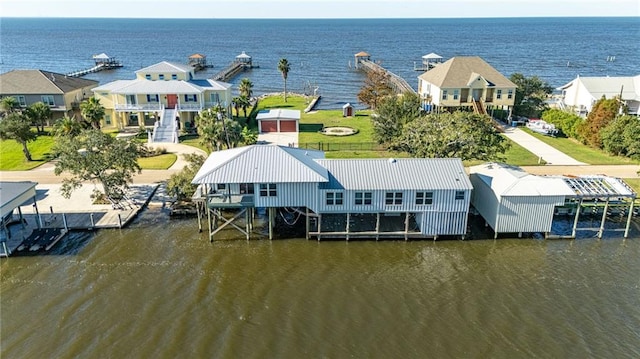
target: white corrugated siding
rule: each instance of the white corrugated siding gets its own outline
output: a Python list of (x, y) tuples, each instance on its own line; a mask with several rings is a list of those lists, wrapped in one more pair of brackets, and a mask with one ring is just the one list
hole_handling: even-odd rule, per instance
[(490, 227), (495, 231), (496, 227), (496, 221), (499, 203), (497, 196), (490, 187), (475, 174), (471, 174), (470, 179), (474, 189), (471, 202), (475, 208), (485, 220)]
[(422, 234), (426, 236), (447, 235), (465, 235), (467, 230), (467, 226), (468, 212), (423, 212), (420, 228)]
[(496, 232), (501, 233), (532, 232), (550, 232), (553, 216), (555, 206), (564, 204), (564, 196), (555, 196), (537, 197), (529, 196), (521, 197), (518, 196), (514, 197), (502, 197), (498, 218)]
[(277, 197), (261, 197), (259, 193), (259, 185), (256, 183), (255, 196), (255, 207), (308, 207), (315, 212), (316, 203), (318, 202), (317, 196), (318, 192), (318, 183), (277, 183)]

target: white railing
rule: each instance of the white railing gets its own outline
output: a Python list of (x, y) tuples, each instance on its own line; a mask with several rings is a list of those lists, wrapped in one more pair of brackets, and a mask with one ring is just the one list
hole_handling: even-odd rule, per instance
[(142, 111), (146, 112), (155, 111), (160, 111), (164, 108), (162, 104), (116, 104), (115, 106), (115, 110), (118, 111)]
[(181, 103), (177, 106), (178, 111), (199, 111), (203, 109), (203, 107), (198, 103), (190, 103), (184, 104), (186, 103)]

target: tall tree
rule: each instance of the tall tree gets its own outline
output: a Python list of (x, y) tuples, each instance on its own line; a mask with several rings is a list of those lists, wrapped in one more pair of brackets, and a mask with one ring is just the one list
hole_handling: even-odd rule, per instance
[(224, 117), (221, 113), (215, 110), (215, 107), (201, 112), (196, 118), (197, 128), (201, 143), (208, 148), (210, 152), (214, 150), (220, 150), (226, 148), (232, 148), (242, 141), (242, 137), (241, 133), (242, 129), (238, 122)]
[(591, 111), (588, 115), (585, 121), (580, 124), (578, 128), (578, 133), (580, 136), (582, 141), (591, 146), (597, 148), (602, 148), (602, 144), (601, 131), (618, 115), (620, 108), (619, 98), (607, 99), (604, 96), (595, 103)]
[(232, 103), (236, 112), (236, 116), (239, 117), (240, 100), (240, 96), (237, 96), (232, 98)]
[[(82, 186), (83, 182), (101, 183), (106, 197), (115, 200), (123, 199), (135, 173), (139, 173), (141, 169), (137, 161), (141, 153), (140, 147), (135, 141), (119, 139), (95, 129), (87, 129), (75, 137), (65, 136), (57, 137), (54, 150), (58, 157), (54, 172), (57, 176), (67, 172), (70, 176), (63, 179), (61, 192), (68, 199), (74, 190)], [(93, 194), (94, 199), (103, 193), (96, 187)]]
[(95, 129), (100, 129), (102, 121), (105, 115), (105, 109), (100, 103), (99, 99), (92, 97), (87, 100), (81, 103), (80, 106), (82, 115), (89, 124)]
[(487, 116), (480, 115), (467, 112), (455, 112), (452, 113), (429, 114), (404, 126), (402, 133), (396, 142), (395, 149), (407, 152), (415, 157), (424, 158), (460, 158), (464, 160), (501, 160), (508, 146), (507, 140), (494, 128), (492, 120)]
[(20, 105), (16, 98), (11, 96), (7, 96), (0, 99), (0, 112), (3, 116), (8, 114), (14, 112), (18, 111), (20, 109)]
[(242, 78), (239, 84), (239, 92), (241, 96), (245, 96), (250, 100), (253, 94), (253, 84), (249, 78)]
[(28, 142), (35, 141), (37, 137), (37, 134), (31, 131), (31, 127), (29, 121), (24, 114), (17, 112), (12, 112), (7, 114), (4, 118), (0, 119), (0, 139), (5, 140), (11, 139), (21, 144), (24, 156), (27, 161), (32, 161), (32, 157), (28, 148)]
[(243, 95), (238, 98), (239, 104), (243, 111), (243, 114), (246, 119), (247, 116), (247, 109), (251, 104), (249, 98)]
[(553, 108), (545, 111), (542, 115), (543, 120), (554, 125), (566, 136), (578, 139), (579, 137), (577, 133), (577, 130), (579, 126), (584, 120), (579, 116), (575, 114), (565, 111), (558, 109)]
[(547, 97), (552, 93), (553, 89), (550, 85), (538, 77), (536, 76), (528, 78), (518, 72), (511, 75), (510, 80), (517, 85), (514, 102), (514, 114), (522, 116), (535, 118), (539, 118), (544, 111), (549, 108), (546, 102)]
[(36, 102), (28, 107), (25, 112), (25, 114), (30, 121), (36, 126), (37, 131), (41, 133), (44, 132), (44, 126), (51, 120), (52, 116), (52, 112), (49, 106), (41, 102)]
[(284, 81), (284, 102), (287, 102), (287, 82), (288, 74), (290, 70), (290, 65), (287, 59), (282, 57), (279, 61), (278, 65), (278, 69), (281, 73)]
[(640, 159), (640, 120), (637, 116), (627, 115), (619, 115), (600, 132), (604, 149), (611, 154), (622, 156), (626, 156), (635, 159)]
[(390, 83), (390, 76), (385, 70), (375, 70), (367, 72), (364, 84), (357, 95), (358, 101), (367, 105), (375, 110), (379, 102), (384, 98), (394, 93)]
[(413, 93), (406, 93), (401, 96), (393, 96), (385, 97), (380, 103), (376, 110), (375, 116), (371, 116), (372, 124), (374, 132), (374, 138), (379, 143), (391, 143), (400, 135), (405, 124), (409, 123), (420, 117), (421, 113), (420, 104), (420, 99), (418, 95)]

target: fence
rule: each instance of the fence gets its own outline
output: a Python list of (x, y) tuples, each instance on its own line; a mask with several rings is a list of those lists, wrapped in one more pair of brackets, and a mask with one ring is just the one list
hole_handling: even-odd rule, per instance
[(344, 143), (335, 143), (313, 142), (308, 142), (304, 143), (298, 143), (296, 147), (315, 150), (328, 151), (386, 151), (387, 149), (385, 146), (374, 142), (366, 142)]

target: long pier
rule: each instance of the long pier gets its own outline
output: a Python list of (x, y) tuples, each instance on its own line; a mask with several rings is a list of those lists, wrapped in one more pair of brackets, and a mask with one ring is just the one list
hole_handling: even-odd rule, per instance
[(243, 51), (240, 55), (236, 56), (235, 60), (231, 64), (221, 71), (216, 74), (212, 77), (213, 80), (218, 81), (228, 82), (239, 73), (248, 69), (256, 68), (260, 67), (252, 62), (252, 57), (248, 55)]
[(414, 94), (418, 92), (415, 89), (409, 85), (407, 81), (399, 76), (387, 70), (378, 64), (370, 60), (370, 56), (365, 53), (361, 53), (356, 55), (356, 60), (355, 64), (356, 68), (360, 68), (366, 72), (375, 71), (381, 71), (389, 75), (391, 88), (392, 87), (395, 92), (401, 94), (407, 92), (414, 93)]

